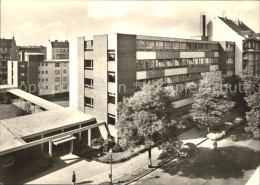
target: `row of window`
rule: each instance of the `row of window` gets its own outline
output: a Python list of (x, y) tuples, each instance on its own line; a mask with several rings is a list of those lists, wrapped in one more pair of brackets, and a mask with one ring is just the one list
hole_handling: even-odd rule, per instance
[[(44, 78), (46, 79), (43, 78), (42, 79), (38, 79), (38, 82), (48, 82), (48, 78)], [(55, 82), (60, 82), (60, 77), (55, 77)], [(63, 77), (63, 81), (67, 81), (67, 77)]]
[(0, 51), (6, 52), (4, 51), (10, 52), (10, 48), (2, 47), (0, 47)]
[(150, 70), (156, 69), (173, 68), (177, 67), (198, 66), (214, 64), (218, 64), (218, 58), (189, 58), (187, 59), (172, 59), (154, 60), (140, 60), (136, 61), (137, 63), (137, 71)]
[(243, 47), (249, 49), (260, 49), (260, 42), (258, 41), (251, 41), (247, 40), (247, 41), (243, 43)]
[[(38, 71), (38, 74), (48, 74), (48, 71)], [(56, 75), (60, 74), (60, 70), (55, 70), (55, 74), (58, 74)], [(67, 74), (67, 70), (63, 70), (63, 74)]]
[[(46, 90), (50, 89), (49, 88), (49, 86), (47, 85), (39, 87), (43, 90), (45, 89)], [(56, 91), (60, 90), (60, 85), (54, 85), (54, 90)], [(63, 90), (66, 90), (68, 87), (65, 83), (63, 86)]]
[(53, 49), (53, 51), (60, 52), (69, 52), (69, 48), (65, 48), (61, 49), (57, 48), (58, 49)]
[(163, 51), (177, 51), (184, 50), (182, 51), (188, 50), (188, 51), (192, 50), (199, 51), (217, 51), (218, 49), (218, 44), (214, 44), (198, 43), (190, 43), (178, 42), (160, 41), (141, 40), (137, 40), (137, 46), (136, 44), (137, 51), (154, 51), (158, 50)]
[(189, 74), (177, 75), (162, 77), (155, 78), (151, 79), (147, 79), (138, 81), (138, 84), (142, 85), (142, 83), (146, 83), (151, 82), (157, 80), (161, 80), (165, 83), (163, 84), (169, 85), (177, 83), (181, 83), (189, 81), (195, 81), (201, 79), (201, 73), (191, 73)]
[[(43, 67), (44, 66), (48, 66), (48, 63), (38, 63), (40, 64), (38, 65)], [(60, 67), (60, 63), (55, 63), (55, 67)], [(67, 67), (67, 64), (65, 63), (63, 63), (63, 67)]]

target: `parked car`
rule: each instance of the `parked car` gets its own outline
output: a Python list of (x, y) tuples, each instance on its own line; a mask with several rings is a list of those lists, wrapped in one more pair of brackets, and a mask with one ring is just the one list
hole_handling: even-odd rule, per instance
[(180, 150), (178, 150), (179, 153), (181, 157), (185, 157), (186, 158), (193, 154), (195, 151), (196, 153), (197, 148), (195, 144), (193, 143), (189, 143), (191, 142), (183, 144)]
[(226, 135), (226, 133), (224, 130), (219, 132), (213, 133), (211, 133), (207, 134), (207, 138), (211, 139), (212, 140), (217, 140), (221, 138), (225, 135)]
[(223, 127), (223, 129), (221, 130), (225, 131), (226, 135), (231, 129), (232, 131), (232, 129), (234, 126), (235, 125), (231, 122), (224, 122)]
[(241, 124), (246, 120), (242, 117), (236, 117), (233, 122), (233, 123), (237, 125)]

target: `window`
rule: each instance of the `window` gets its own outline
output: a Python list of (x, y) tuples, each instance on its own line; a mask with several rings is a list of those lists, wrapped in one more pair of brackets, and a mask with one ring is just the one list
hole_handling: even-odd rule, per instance
[(42, 79), (38, 79), (38, 82), (42, 81), (40, 80)]
[(85, 60), (85, 69), (89, 70), (93, 70), (93, 60)]
[(21, 73), (21, 76), (25, 76), (25, 73)]
[(55, 70), (55, 74), (60, 74), (60, 70)]
[(63, 85), (63, 90), (67, 90), (67, 85)]
[(186, 50), (187, 46), (187, 44), (185, 43), (181, 43), (180, 45), (180, 49), (185, 50)]
[(85, 106), (93, 108), (94, 101), (93, 98), (85, 97)]
[(55, 85), (55, 89), (56, 91), (60, 89), (60, 85)]
[(108, 96), (108, 103), (113, 104), (115, 104), (115, 94), (113, 93), (109, 93)]
[(109, 72), (108, 75), (108, 81), (114, 83), (115, 83), (115, 73), (111, 72)]
[(40, 72), (43, 74), (44, 74), (44, 71)]
[(84, 82), (85, 80), (84, 84), (86, 88), (93, 89), (93, 79), (85, 78)]
[(85, 41), (84, 44), (84, 48), (88, 50), (91, 50), (93, 47), (93, 40), (88, 40), (90, 41)]
[(25, 65), (21, 65), (21, 68), (25, 68)]
[(45, 63), (45, 66), (48, 66), (48, 63)]
[(63, 70), (63, 74), (66, 74), (68, 72), (65, 70)]
[(144, 50), (145, 48), (145, 42), (142, 40), (137, 40), (137, 50)]
[(234, 63), (234, 59), (232, 58), (227, 58), (227, 64), (233, 64)]
[(171, 50), (172, 48), (172, 43), (170, 42), (166, 42), (165, 41), (164, 46), (166, 50)]
[(55, 77), (55, 82), (60, 82), (60, 77)]
[(55, 63), (55, 67), (60, 67), (60, 63)]
[(108, 61), (115, 61), (115, 51), (108, 51)]
[(68, 79), (65, 77), (63, 77), (63, 81), (66, 81)]
[(48, 82), (48, 78), (46, 78), (45, 81)]
[(44, 82), (44, 79), (42, 79), (42, 82)]
[(154, 41), (146, 41), (145, 46), (146, 51), (150, 51), (155, 49), (155, 46)]
[(44, 66), (44, 63), (40, 64), (43, 66)]
[(48, 71), (45, 71), (45, 74), (48, 74)]
[(179, 50), (180, 48), (180, 43), (173, 43), (173, 49), (175, 50)]
[(115, 125), (115, 115), (109, 114), (108, 115), (108, 124), (113, 125)]
[(67, 67), (67, 64), (65, 63), (63, 63), (63, 67)]
[(45, 89), (48, 89), (48, 86), (46, 84)]
[(162, 50), (163, 48), (164, 50), (163, 43), (164, 42), (156, 41), (156, 42), (156, 49)]
[(8, 157), (7, 157), (3, 159), (2, 163), (2, 167), (4, 168), (10, 166), (14, 164), (14, 160), (12, 156)]

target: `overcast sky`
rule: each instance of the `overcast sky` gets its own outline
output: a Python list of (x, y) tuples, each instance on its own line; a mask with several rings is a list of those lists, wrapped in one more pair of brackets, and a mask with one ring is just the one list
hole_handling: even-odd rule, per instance
[(234, 2), (222, 1), (217, 2), (211, 1), (180, 2), (176, 1), (154, 1), (133, 1), (129, 2), (109, 1), (98, 1), (98, 2), (78, 0), (71, 1), (65, 0), (1, 0), (1, 37), (10, 38), (15, 35), (17, 45), (45, 45), (49, 39), (54, 40), (62, 40), (74, 38), (80, 36), (86, 36), (110, 33), (124, 33), (172, 37), (181, 38), (188, 38), (199, 35), (200, 31), (200, 21), (199, 17), (201, 12), (205, 13), (207, 17), (207, 23), (213, 16), (222, 16), (224, 10), (229, 18), (234, 18), (238, 17), (256, 32), (260, 32), (259, 18), (260, 16), (260, 5), (259, 1), (238, 1)]

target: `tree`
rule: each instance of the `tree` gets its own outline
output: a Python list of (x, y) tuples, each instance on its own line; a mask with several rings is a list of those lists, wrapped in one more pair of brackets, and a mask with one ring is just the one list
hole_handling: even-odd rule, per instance
[[(140, 91), (136, 92), (132, 97), (124, 98), (118, 105), (118, 119), (116, 125), (120, 139), (119, 144), (124, 148), (131, 148), (143, 145), (148, 149), (148, 162), (149, 168), (151, 165), (151, 147), (159, 143), (169, 140), (169, 138), (177, 138), (177, 123), (174, 119), (174, 106), (172, 102), (173, 98), (170, 92), (165, 89), (161, 80), (156, 82), (151, 82), (144, 84), (140, 87)], [(171, 131), (171, 134), (168, 133)]]
[(246, 100), (248, 107), (251, 109), (246, 113), (247, 125), (249, 126), (245, 127), (245, 131), (253, 133), (255, 139), (260, 138), (260, 78), (256, 76), (250, 75), (246, 74), (248, 75), (243, 75), (244, 86), (245, 98), (245, 102)]
[(234, 107), (235, 103), (228, 98), (227, 93), (227, 84), (224, 84), (224, 79), (220, 71), (215, 71), (217, 72), (213, 72), (203, 73), (202, 75), (203, 79), (201, 80), (198, 91), (194, 94), (194, 102), (192, 106), (192, 114), (193, 118), (200, 122), (201, 124), (205, 124), (208, 128), (208, 133), (209, 131), (209, 127), (214, 127), (220, 120), (223, 115), (228, 114), (233, 107)]

